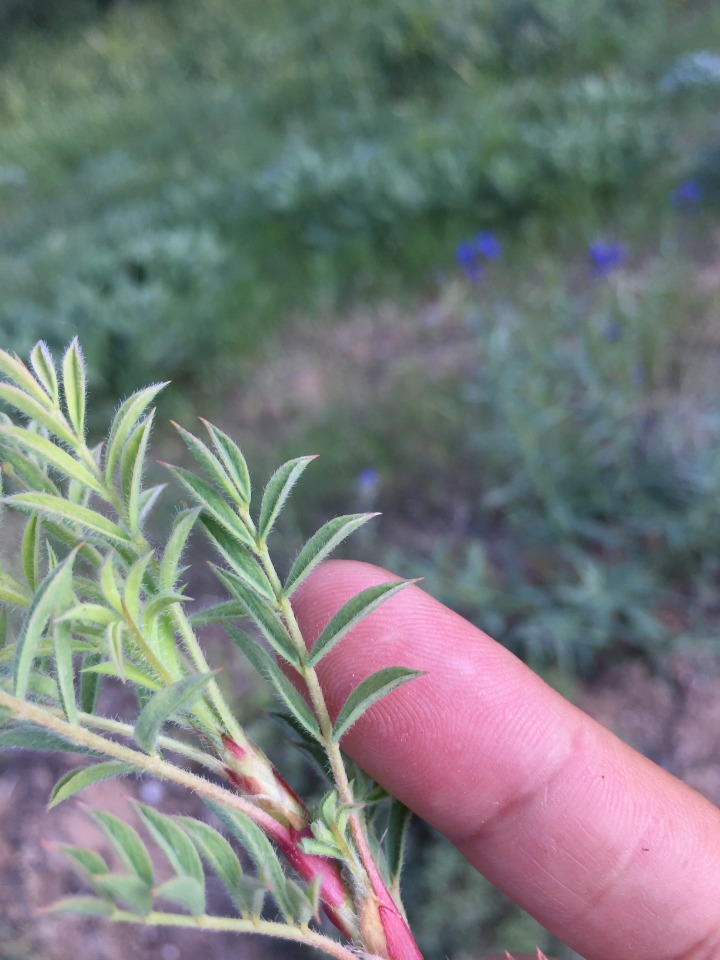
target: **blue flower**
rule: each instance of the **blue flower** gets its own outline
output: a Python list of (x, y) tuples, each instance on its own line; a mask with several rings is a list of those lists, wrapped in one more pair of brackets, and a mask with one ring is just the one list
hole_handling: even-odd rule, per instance
[(365, 467), (358, 472), (355, 479), (356, 488), (359, 494), (365, 496), (373, 496), (376, 492), (379, 486), (380, 480), (379, 472), (373, 467)]
[(596, 241), (588, 245), (588, 257), (596, 275), (601, 277), (609, 274), (620, 267), (626, 262), (627, 256), (626, 248), (621, 244), (603, 241)]
[(457, 245), (455, 257), (456, 262), (463, 272), (467, 280), (476, 284), (482, 278), (484, 262), (497, 259), (503, 254), (501, 245), (495, 236), (488, 231), (481, 231), (471, 240), (463, 240)]
[(474, 249), (480, 257), (491, 260), (498, 259), (502, 253), (502, 247), (495, 235), (488, 231), (481, 231), (475, 237), (473, 243)]
[(690, 179), (684, 180), (677, 184), (670, 194), (670, 201), (676, 208), (685, 209), (695, 207), (699, 205), (703, 199), (704, 191), (702, 184), (695, 180)]

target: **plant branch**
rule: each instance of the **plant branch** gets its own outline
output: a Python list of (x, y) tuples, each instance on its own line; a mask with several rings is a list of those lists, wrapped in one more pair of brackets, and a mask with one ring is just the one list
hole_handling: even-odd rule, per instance
[(245, 919), (203, 915), (199, 917), (161, 912), (152, 912), (144, 916), (137, 915), (127, 911), (116, 910), (107, 918), (116, 921), (146, 925), (171, 926), (218, 931), (261, 934), (273, 937), (302, 943), (322, 951), (340, 960), (358, 960), (358, 953), (336, 941), (305, 926), (296, 927), (281, 923), (259, 919)]

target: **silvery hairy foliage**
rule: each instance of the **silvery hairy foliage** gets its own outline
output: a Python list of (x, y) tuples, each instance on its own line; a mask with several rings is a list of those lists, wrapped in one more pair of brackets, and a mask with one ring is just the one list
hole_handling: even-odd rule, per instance
[[(341, 738), (370, 705), (419, 674), (402, 666), (382, 669), (359, 683), (332, 718), (318, 679), (316, 666), (361, 619), (410, 583), (397, 580), (367, 589), (348, 601), (327, 623), (309, 652), (290, 603), (292, 594), (316, 565), (374, 514), (343, 515), (326, 523), (305, 543), (286, 577), (278, 575), (267, 541), (290, 492), (313, 458), (305, 456), (283, 464), (256, 496), (242, 451), (223, 431), (205, 421), (203, 439), (178, 426), (198, 472), (166, 465), (174, 485), (145, 486), (154, 400), (165, 384), (154, 384), (134, 393), (119, 407), (103, 441), (90, 446), (86, 436), (86, 368), (76, 339), (57, 366), (44, 342), (33, 347), (29, 363), (0, 350), (0, 457), (5, 517), (11, 512), (24, 524), (16, 555), (0, 565), (0, 747), (76, 753), (79, 764), (59, 780), (48, 799), (51, 808), (101, 780), (149, 774), (191, 790), (206, 803), (207, 817), (167, 816), (147, 804), (134, 804), (141, 831), (104, 810), (89, 811), (124, 868), (118, 872), (95, 850), (67, 845), (60, 849), (81, 875), (89, 892), (54, 903), (52, 908), (132, 923), (258, 933), (302, 943), (341, 960), (375, 956), (392, 960), (421, 960), (400, 900), (399, 882), (408, 812), (341, 754)], [(298, 797), (236, 720), (200, 643), (204, 626), (219, 623), (275, 694), (301, 748), (315, 758), (328, 779), (324, 797), (311, 807)], [(201, 529), (217, 552), (215, 572), (227, 598), (203, 610), (188, 607), (183, 560), (191, 531)], [(122, 723), (101, 710), (100, 687), (121, 682), (136, 696), (135, 722)], [(148, 538), (148, 518), (160, 499), (173, 491), (181, 504), (162, 540)], [(206, 876), (220, 879), (232, 909), (221, 915), (207, 913)], [(148, 843), (168, 862), (171, 879), (157, 880)]]

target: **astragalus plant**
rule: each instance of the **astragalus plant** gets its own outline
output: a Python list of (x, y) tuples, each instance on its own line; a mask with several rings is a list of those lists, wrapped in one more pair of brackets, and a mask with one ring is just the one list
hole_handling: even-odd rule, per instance
[[(398, 898), (406, 810), (342, 756), (341, 737), (370, 705), (416, 675), (405, 667), (386, 668), (362, 681), (332, 718), (316, 673), (318, 663), (360, 619), (407, 585), (400, 580), (362, 591), (331, 618), (309, 653), (291, 607), (291, 595), (312, 568), (372, 515), (351, 515), (329, 521), (305, 544), (285, 578), (279, 576), (268, 549), (268, 537), (292, 487), (313, 458), (302, 457), (280, 466), (259, 496), (253, 497), (246, 461), (233, 440), (207, 422), (203, 440), (178, 427), (199, 472), (168, 466), (168, 477), (180, 504), (164, 537), (148, 537), (148, 518), (166, 487), (144, 485), (158, 383), (135, 393), (120, 406), (102, 442), (89, 444), (86, 434), (86, 371), (78, 342), (72, 341), (58, 368), (43, 342), (34, 346), (29, 365), (1, 351), (0, 444), (5, 515), (18, 514), (25, 524), (15, 553), (0, 570), (2, 645), (0, 649), (0, 746), (75, 752), (81, 763), (56, 784), (48, 801), (54, 806), (94, 783), (112, 778), (147, 774), (186, 787), (207, 803), (207, 819), (164, 815), (149, 805), (135, 805), (142, 832), (101, 809), (90, 812), (124, 866), (118, 873), (94, 850), (65, 845), (62, 850), (83, 876), (89, 895), (65, 899), (53, 907), (131, 923), (259, 933), (303, 943), (341, 960), (372, 956), (401, 960), (421, 958)], [(219, 622), (275, 693), (301, 747), (317, 759), (329, 782), (323, 800), (309, 807), (299, 798), (238, 723), (203, 652), (202, 630)], [(227, 600), (206, 609), (190, 609), (185, 593), (183, 558), (190, 533), (199, 527), (218, 553), (215, 570)], [(120, 683), (135, 694), (135, 723), (122, 723), (102, 711), (101, 686)], [(233, 909), (226, 915), (209, 914), (206, 907), (206, 872), (220, 877)], [(157, 881), (146, 841), (157, 847), (169, 864), (171, 878)], [(324, 912), (338, 933), (320, 922)], [(252, 634), (238, 625), (249, 620)]]

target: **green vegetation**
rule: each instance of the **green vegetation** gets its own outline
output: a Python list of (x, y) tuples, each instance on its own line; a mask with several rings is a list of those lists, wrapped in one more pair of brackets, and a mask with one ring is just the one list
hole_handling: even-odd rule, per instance
[[(49, 0), (0, 0), (3, 63), (0, 72), (0, 340), (22, 355), (41, 337), (57, 354), (78, 333), (86, 351), (97, 418), (146, 381), (173, 379), (180, 394), (212, 414), (233, 397), (227, 421), (260, 464), (317, 451), (324, 467), (284, 515), (288, 559), (314, 520), (356, 497), (359, 510), (381, 508), (387, 519), (359, 537), (367, 558), (413, 576), (424, 574), (427, 588), (544, 670), (565, 670), (563, 683), (618, 655), (660, 656), (669, 644), (717, 637), (720, 476), (716, 257), (720, 138), (720, 11), (710, 2), (587, 0), (375, 0), (363, 4), (310, 0), (221, 0), (67, 4), (59, 21)], [(305, 408), (290, 397), (268, 426), (245, 410), (246, 398), (256, 405), (271, 359), (305, 344), (316, 350), (326, 403)], [(359, 336), (358, 315), (369, 317), (369, 344), (340, 358), (334, 334), (347, 326), (346, 340)], [(429, 922), (420, 932), (430, 952), (462, 951), (462, 943)], [(393, 303), (402, 324), (374, 322), (379, 303)], [(487, 900), (488, 925), (498, 921), (494, 901)]]

